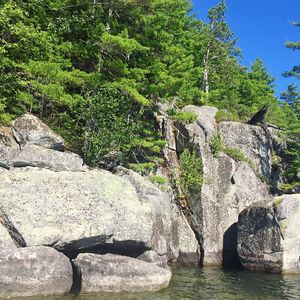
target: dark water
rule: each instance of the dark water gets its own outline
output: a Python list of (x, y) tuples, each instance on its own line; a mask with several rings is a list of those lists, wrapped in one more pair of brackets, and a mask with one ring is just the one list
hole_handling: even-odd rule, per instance
[(284, 299), (300, 299), (300, 275), (277, 275), (260, 273), (245, 271), (227, 271), (217, 268), (208, 268), (204, 269), (196, 268), (182, 268), (173, 270), (173, 277), (169, 288), (159, 292), (153, 293), (145, 293), (131, 294), (127, 293), (121, 294), (102, 294), (73, 296), (42, 298), (30, 298), (30, 300), (56, 300), (60, 299), (65, 300), (179, 300), (188, 299), (199, 300), (203, 299), (208, 300), (228, 300), (236, 299), (240, 300), (247, 299), (256, 300), (261, 299), (265, 300)]

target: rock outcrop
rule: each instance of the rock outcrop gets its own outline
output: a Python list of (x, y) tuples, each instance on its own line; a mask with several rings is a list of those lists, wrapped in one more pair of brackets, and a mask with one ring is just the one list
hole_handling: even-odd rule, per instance
[[(48, 269), (39, 262), (40, 257), (47, 265), (51, 259), (55, 263), (60, 260), (55, 257), (59, 251), (60, 258), (73, 259), (81, 253), (118, 254), (134, 265), (133, 269), (125, 267), (124, 274), (138, 278), (138, 281), (132, 280), (124, 285), (124, 290), (156, 290), (167, 286), (171, 276), (168, 263), (179, 262), (185, 265), (199, 264), (200, 258), (199, 245), (194, 233), (181, 211), (171, 198), (146, 178), (130, 170), (119, 167), (114, 174), (107, 171), (82, 166), (82, 160), (78, 155), (64, 151), (64, 140), (38, 119), (29, 113), (15, 120), (13, 127), (13, 136), (10, 129), (4, 128), (0, 140), (3, 146), (0, 155), (0, 199), (0, 248), (5, 252), (0, 252), (0, 269), (2, 256), (7, 272), (0, 279), (0, 288), (2, 283), (7, 287), (0, 296), (7, 297), (34, 295), (61, 294), (70, 291), (70, 283), (64, 280), (63, 267), (69, 276), (69, 267), (62, 263), (58, 273), (62, 278), (61, 285), (56, 285), (51, 263)], [(14, 268), (14, 261), (17, 256), (26, 264), (25, 270), (15, 282), (16, 288), (12, 290), (11, 283), (15, 275), (10, 267)], [(75, 271), (72, 291), (80, 292), (80, 277)], [(36, 262), (37, 268), (31, 273), (26, 268)], [(22, 283), (23, 275), (29, 278), (28, 286)], [(30, 286), (37, 276), (36, 287), (30, 290)], [(48, 282), (43, 272), (48, 272)], [(13, 249), (12, 256), (6, 254)], [(129, 260), (138, 256), (140, 260)], [(139, 270), (147, 265), (147, 270)], [(45, 288), (46, 283), (52, 287)], [(149, 260), (150, 264), (142, 260)], [(117, 267), (113, 272), (119, 271)]]
[[(203, 185), (197, 189), (201, 191), (195, 194), (189, 199), (189, 218), (193, 228), (197, 233), (202, 246), (203, 255), (202, 259), (204, 265), (215, 265), (238, 262), (236, 239), (237, 232), (236, 225), (239, 213), (244, 209), (259, 200), (266, 201), (270, 199), (268, 186), (261, 180), (258, 174), (259, 169), (267, 174), (271, 173), (269, 161), (270, 151), (269, 145), (262, 128), (234, 122), (224, 122), (217, 124), (215, 117), (217, 108), (188, 106), (182, 110), (194, 113), (198, 117), (194, 123), (187, 125), (177, 122), (175, 125), (177, 129), (177, 147), (178, 156), (186, 148), (195, 151), (202, 161), (203, 165)], [(236, 148), (230, 156), (221, 149), (219, 153), (213, 154), (212, 143), (217, 138), (221, 141), (223, 148)], [(242, 152), (247, 159), (241, 162), (240, 157), (234, 157), (235, 151)], [(250, 163), (252, 158), (255, 165)]]
[(80, 254), (73, 262), (80, 271), (82, 279), (81, 286), (82, 292), (132, 292), (153, 291), (157, 291), (162, 289), (168, 287), (171, 277), (171, 273), (170, 271), (149, 263), (133, 258), (118, 255), (108, 254), (104, 255), (88, 254)]
[(266, 205), (262, 203), (255, 204), (241, 212), (238, 223), (238, 251), (241, 262), (244, 267), (250, 270), (271, 272), (272, 273), (300, 273), (300, 234), (299, 230), (300, 226), (300, 193), (293, 195), (284, 195), (276, 198), (271, 202)]
[[(188, 252), (198, 255), (198, 246), (194, 236), (188, 225), (180, 214), (172, 215), (171, 203), (166, 195), (141, 176), (133, 172), (129, 171), (139, 183), (138, 187), (126, 179), (102, 170), (96, 170), (84, 172), (54, 172), (46, 169), (28, 168), (22, 168), (0, 173), (0, 194), (2, 209), (7, 215), (25, 241), (27, 246), (46, 245), (55, 247), (64, 252), (66, 248), (62, 247), (83, 239), (87, 248), (94, 247), (98, 237), (103, 238), (103, 236), (112, 237), (99, 251), (108, 252), (137, 256), (150, 249), (155, 251), (161, 256), (165, 255), (170, 259), (178, 259), (179, 253)], [(181, 246), (179, 238), (181, 229), (188, 235), (189, 243)]]
[(30, 248), (24, 248), (0, 250), (0, 297), (19, 297), (32, 296), (63, 295), (67, 293), (71, 290), (73, 273), (71, 263), (67, 257), (53, 249), (48, 247), (34, 247)]
[(16, 246), (13, 241), (6, 228), (0, 223), (0, 250), (5, 249), (12, 249), (16, 248)]
[(64, 140), (58, 135), (52, 131), (49, 127), (36, 117), (31, 114), (26, 114), (16, 119), (13, 124), (13, 131), (17, 141), (23, 146), (26, 144), (32, 144), (42, 146), (51, 149), (62, 151), (64, 150)]
[(83, 164), (83, 159), (78, 155), (73, 153), (67, 152), (61, 152), (35, 145), (26, 145), (16, 156), (13, 160), (13, 167), (24, 167), (29, 166), (50, 169), (54, 171), (81, 171)]
[(255, 171), (262, 175), (267, 179), (271, 179), (271, 146), (267, 136), (263, 128), (258, 126), (253, 126), (246, 124), (235, 122), (221, 122), (219, 125), (219, 130), (223, 140), (225, 146), (228, 147), (238, 149), (244, 153), (255, 165)]

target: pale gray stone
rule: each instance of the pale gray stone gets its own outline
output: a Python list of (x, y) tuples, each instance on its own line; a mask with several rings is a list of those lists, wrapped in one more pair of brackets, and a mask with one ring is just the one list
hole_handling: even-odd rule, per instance
[(224, 145), (227, 147), (236, 149), (243, 152), (256, 166), (256, 171), (258, 172), (270, 180), (271, 174), (271, 147), (270, 142), (267, 137), (265, 131), (262, 127), (236, 122), (220, 122), (219, 127), (220, 132)]
[(20, 148), (13, 136), (11, 128), (4, 127), (0, 127), (0, 167), (8, 169), (12, 166), (12, 161), (19, 152)]
[(6, 228), (0, 223), (0, 250), (5, 249), (11, 249), (16, 248), (16, 246), (9, 234)]
[[(72, 252), (78, 248), (100, 245), (104, 237), (106, 244), (99, 250), (125, 254), (131, 256), (136, 256), (150, 249), (156, 251), (160, 256), (167, 255), (168, 259), (177, 259), (180, 252), (199, 253), (199, 247), (191, 229), (180, 214), (173, 212), (178, 210), (170, 201), (169, 197), (145, 178), (131, 171), (123, 170), (124, 177), (114, 175), (109, 172), (101, 170), (94, 170), (83, 172), (54, 172), (50, 170), (26, 167), (28, 168), (16, 168), (9, 172), (0, 172), (0, 196), (2, 208), (28, 246), (43, 245), (50, 245), (62, 251), (72, 248)], [(184, 244), (180, 243), (180, 234), (188, 235)], [(177, 230), (173, 230), (173, 223), (175, 219), (181, 225), (176, 225)], [(112, 236), (110, 240), (106, 241), (106, 237)]]
[(185, 112), (190, 112), (194, 113), (197, 117), (197, 121), (196, 122), (198, 125), (203, 131), (207, 140), (211, 138), (215, 135), (218, 128), (217, 123), (215, 117), (218, 110), (217, 108), (208, 106), (202, 106), (200, 107), (192, 105), (187, 105), (189, 106), (185, 106), (182, 110)]
[[(202, 186), (194, 187), (195, 193), (188, 199), (190, 212), (189, 221), (197, 235), (202, 247), (203, 255), (202, 260), (204, 265), (214, 265), (238, 263), (237, 246), (237, 226), (238, 216), (241, 211), (257, 201), (263, 201), (268, 202), (270, 198), (268, 186), (263, 182), (257, 172), (250, 167), (246, 162), (237, 161), (234, 157), (230, 157), (226, 154), (221, 152), (216, 155), (212, 154), (210, 143), (211, 139), (219, 133), (226, 147), (242, 144), (245, 139), (254, 140), (256, 144), (247, 144), (249, 148), (257, 148), (263, 152), (267, 144), (263, 139), (259, 145), (259, 139), (255, 139), (255, 135), (263, 134), (261, 128), (240, 123), (218, 125), (215, 120), (215, 115), (218, 109), (205, 107), (201, 110), (192, 106), (188, 106), (184, 111), (191, 111), (197, 114), (197, 118), (196, 122), (187, 125), (183, 124), (176, 125), (179, 131), (178, 136), (183, 136), (176, 147), (181, 150), (185, 148), (193, 149), (202, 161), (203, 165), (203, 182)], [(268, 164), (269, 157), (266, 153), (270, 150), (268, 148), (260, 157), (264, 164)], [(231, 135), (235, 135), (235, 140), (231, 142)], [(224, 132), (227, 130), (236, 130), (230, 133)]]
[(35, 145), (26, 145), (13, 160), (14, 167), (24, 167), (29, 166), (50, 169), (54, 171), (80, 171), (83, 165), (83, 161), (81, 157), (75, 153), (67, 152), (61, 152)]
[(171, 197), (164, 193), (148, 180), (137, 173), (121, 167), (118, 167), (116, 173), (119, 176), (128, 180), (135, 188), (140, 198), (144, 200), (146, 203), (150, 202), (157, 203), (158, 199), (160, 199), (160, 203), (159, 205), (168, 216), (161, 220), (166, 224), (158, 224), (162, 221), (156, 221), (157, 225), (157, 233), (160, 233), (164, 228), (168, 228), (170, 231), (166, 240), (166, 243), (162, 241), (159, 234), (153, 236), (153, 238), (162, 249), (155, 249), (159, 255), (166, 254), (165, 250), (170, 253), (168, 259), (182, 262), (183, 265), (195, 265), (199, 264), (200, 258), (200, 251), (198, 242), (193, 231), (187, 221), (185, 217), (175, 203), (171, 202)]
[(64, 150), (64, 140), (60, 136), (55, 133), (45, 124), (39, 119), (31, 114), (26, 114), (16, 119), (13, 123), (13, 130), (15, 137), (19, 143), (23, 146), (26, 144), (33, 144), (60, 151)]
[(159, 256), (156, 251), (150, 250), (143, 253), (143, 254), (137, 257), (139, 259), (146, 262), (151, 263), (163, 268), (168, 268), (167, 262), (168, 263), (167, 257), (166, 255), (162, 256)]
[(85, 293), (92, 292), (132, 292), (153, 291), (157, 291), (168, 287), (171, 277), (171, 271), (159, 267), (154, 264), (151, 264), (138, 259), (122, 256), (110, 254), (103, 255), (89, 254), (80, 254), (73, 262), (81, 271), (82, 280), (81, 287), (81, 291)]
[(15, 297), (59, 295), (64, 295), (70, 291), (72, 284), (72, 267), (69, 259), (62, 254), (51, 248), (45, 247), (33, 247), (31, 248), (24, 248), (0, 250), (0, 297), (8, 298)]

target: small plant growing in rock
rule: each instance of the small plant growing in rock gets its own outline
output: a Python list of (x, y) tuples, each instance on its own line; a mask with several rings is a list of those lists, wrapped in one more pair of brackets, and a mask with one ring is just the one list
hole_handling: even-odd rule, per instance
[(219, 110), (216, 114), (216, 120), (218, 123), (224, 121), (239, 121), (239, 118), (237, 116), (230, 112), (226, 110)]
[(132, 169), (137, 172), (142, 174), (143, 175), (147, 175), (153, 172), (155, 167), (155, 163), (153, 162), (145, 162), (147, 163), (131, 164), (129, 165), (131, 169)]
[(179, 182), (186, 196), (191, 196), (194, 192), (198, 192), (201, 188), (203, 183), (203, 164), (201, 158), (200, 159), (194, 151), (190, 151), (186, 148), (180, 156), (180, 175)]
[(256, 167), (254, 162), (249, 158), (240, 150), (235, 148), (227, 147), (225, 146), (219, 133), (218, 133), (210, 139), (209, 144), (212, 153), (214, 157), (218, 156), (219, 153), (222, 152), (226, 154), (236, 161), (239, 161), (246, 162), (254, 171)]
[(169, 118), (179, 121), (180, 121), (186, 124), (189, 124), (194, 122), (197, 120), (197, 116), (192, 112), (188, 112), (180, 111), (179, 112), (173, 109), (170, 109), (167, 111)]
[(251, 168), (255, 170), (255, 163), (244, 154), (241, 150), (233, 148), (225, 147), (224, 146), (223, 152), (225, 153), (233, 159), (237, 161), (242, 161), (247, 163)]
[(218, 133), (209, 140), (209, 144), (211, 151), (213, 155), (213, 156), (217, 156), (219, 153), (223, 151), (224, 147), (224, 145), (221, 137), (219, 133)]
[(149, 178), (152, 183), (160, 185), (163, 185), (168, 183), (168, 179), (165, 177), (157, 175), (150, 175)]

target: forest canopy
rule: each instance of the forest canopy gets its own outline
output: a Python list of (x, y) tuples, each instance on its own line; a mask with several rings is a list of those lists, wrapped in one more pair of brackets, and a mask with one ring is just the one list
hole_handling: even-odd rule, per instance
[[(90, 165), (100, 165), (113, 158), (132, 165), (144, 164), (148, 166), (159, 163), (161, 149), (166, 144), (153, 117), (159, 103), (168, 103), (175, 111), (188, 104), (217, 106), (221, 111), (221, 119), (246, 121), (265, 104), (270, 104), (268, 121), (280, 127), (290, 134), (289, 142), (291, 146), (286, 154), (292, 167), (285, 174), (288, 182), (296, 180), (299, 164), (299, 93), (296, 86), (290, 86), (279, 101), (274, 95), (274, 79), (268, 72), (262, 61), (258, 59), (248, 68), (240, 64), (241, 50), (236, 47), (237, 40), (226, 21), (226, 4), (224, 0), (209, 10), (207, 22), (196, 19), (192, 12), (192, 2), (185, 0), (69, 0), (9, 0), (0, 2), (0, 122), (4, 125), (25, 112), (31, 112), (39, 116), (66, 139), (70, 148), (81, 154)], [(299, 77), (299, 66), (284, 75)], [(300, 48), (297, 42), (286, 45), (293, 50)]]

